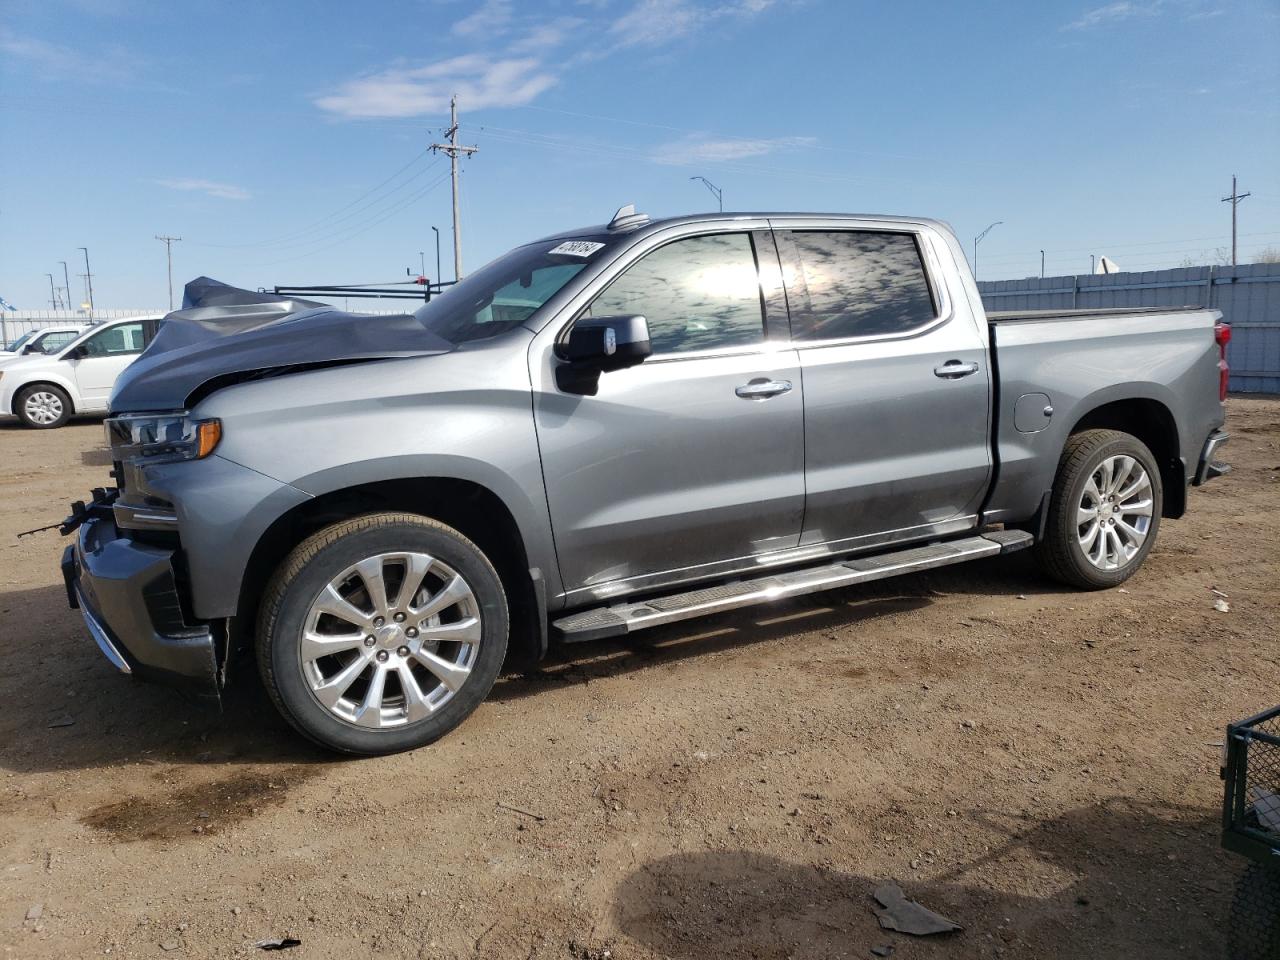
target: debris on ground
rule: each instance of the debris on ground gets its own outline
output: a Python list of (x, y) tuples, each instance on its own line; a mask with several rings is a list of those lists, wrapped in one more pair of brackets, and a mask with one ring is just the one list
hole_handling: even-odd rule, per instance
[(282, 950), (291, 948), (301, 946), (302, 941), (298, 939), (290, 937), (284, 937), (277, 939), (266, 939), (260, 940), (255, 943), (256, 947), (263, 950)]
[(885, 945), (879, 945), (871, 947), (870, 952), (877, 957), (890, 957), (894, 951), (894, 946), (887, 944)]
[(881, 904), (881, 908), (872, 908), (882, 928), (919, 936), (960, 931), (962, 927), (954, 922), (907, 898), (897, 884), (883, 884), (873, 891), (874, 898)]
[(1214, 609), (1219, 612), (1225, 613), (1230, 611), (1230, 605), (1228, 601), (1218, 596), (1214, 601)]
[(171, 952), (179, 950), (181, 946), (180, 942), (172, 941), (161, 942), (160, 949), (166, 952)]
[(48, 728), (57, 728), (70, 726), (75, 723), (74, 718), (68, 715), (66, 715), (52, 719), (47, 725)]
[(542, 815), (536, 813), (522, 808), (506, 804), (502, 802), (496, 802), (496, 806), (502, 809), (525, 816), (540, 822), (544, 822), (546, 818)]
[(42, 917), (44, 904), (39, 902), (29, 907), (26, 912), (25, 917), (25, 921), (37, 921)]

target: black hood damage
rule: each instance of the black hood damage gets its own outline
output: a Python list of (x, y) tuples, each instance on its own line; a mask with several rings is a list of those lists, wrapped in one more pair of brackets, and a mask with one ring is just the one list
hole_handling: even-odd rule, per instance
[(186, 284), (182, 308), (165, 316), (150, 344), (118, 379), (109, 405), (112, 413), (185, 409), (213, 391), (231, 384), (331, 365), (447, 353), (455, 347), (429, 330), (413, 315), (367, 315), (347, 313), (324, 304), (232, 287), (203, 276)]

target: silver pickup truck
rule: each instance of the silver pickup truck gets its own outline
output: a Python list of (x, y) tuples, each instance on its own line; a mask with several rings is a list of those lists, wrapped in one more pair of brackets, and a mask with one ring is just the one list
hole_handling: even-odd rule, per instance
[(1147, 309), (986, 315), (954, 234), (938, 221), (898, 217), (792, 214), (701, 215), (654, 221), (625, 207), (606, 225), (574, 230), (515, 248), (408, 316), (363, 316), (198, 280), (116, 387), (107, 424), (116, 485), (75, 506), (63, 532), (78, 531), (62, 562), (69, 595), (104, 654), (122, 671), (218, 695), (243, 647), (252, 645), (268, 693), (295, 729), (334, 750), (369, 755), (424, 745), (458, 725), (486, 696), (508, 656), (537, 661), (549, 644), (614, 636), (706, 614), (1032, 547), (1048, 575), (1084, 590), (1111, 587), (1131, 577), (1153, 546), (1161, 519), (1183, 515), (1189, 488), (1221, 473), (1228, 330), (1213, 310)]

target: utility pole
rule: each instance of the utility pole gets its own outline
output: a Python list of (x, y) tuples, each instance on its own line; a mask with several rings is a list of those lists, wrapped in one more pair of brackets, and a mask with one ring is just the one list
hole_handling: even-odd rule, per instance
[(716, 186), (704, 177), (700, 176), (694, 176), (689, 179), (694, 180), (701, 181), (716, 198), (718, 202), (719, 211), (723, 213), (723, 208), (722, 189)]
[(64, 286), (63, 288), (65, 296), (64, 302), (67, 310), (71, 310), (71, 295), (70, 290), (68, 269), (66, 261), (59, 261), (63, 268), (64, 278)]
[(1239, 202), (1252, 194), (1250, 193), (1238, 194), (1237, 185), (1237, 177), (1233, 173), (1232, 180), (1232, 194), (1228, 197), (1222, 198), (1222, 202), (1230, 202), (1232, 206), (1232, 266), (1237, 265), (1237, 209)]
[(177, 237), (156, 235), (155, 239), (165, 242), (168, 272), (169, 311), (173, 312), (173, 296), (171, 247), (173, 242), (181, 241), (182, 237)]
[(458, 156), (463, 155), (470, 156), (479, 150), (474, 146), (459, 146), (457, 142), (458, 124), (457, 118), (456, 95), (451, 98), (451, 120), (449, 129), (444, 133), (449, 143), (432, 143), (430, 149), (434, 152), (442, 152), (450, 156), (452, 185), (452, 205), (455, 271), (455, 281), (462, 279), (462, 259), (461, 255)]
[(51, 308), (55, 311), (59, 309), (59, 302), (54, 284), (53, 276), (50, 272), (45, 275), (49, 278), (51, 294)]
[(77, 249), (83, 251), (84, 255), (86, 271), (84, 276), (86, 283), (86, 287), (88, 303), (88, 319), (92, 321), (94, 309), (94, 301), (92, 285), (92, 276), (89, 264), (89, 257), (87, 247), (78, 247)]
[(977, 280), (978, 272), (978, 246), (980, 242), (994, 227), (1003, 223), (1003, 221), (996, 221), (989, 225), (979, 234), (974, 239), (974, 253), (973, 270), (975, 282)]
[(1044, 279), (1045, 273), (1045, 252), (1042, 248), (1040, 251), (1041, 264), (1040, 267), (1040, 277)]

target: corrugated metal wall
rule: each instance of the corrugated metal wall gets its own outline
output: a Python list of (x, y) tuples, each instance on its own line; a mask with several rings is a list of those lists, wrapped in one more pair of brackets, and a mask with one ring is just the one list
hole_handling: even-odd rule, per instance
[(986, 309), (992, 311), (1079, 308), (1200, 305), (1219, 309), (1233, 330), (1228, 352), (1231, 391), (1280, 393), (1280, 264), (1253, 264), (1236, 266), (1205, 266), (1154, 271), (978, 282)]
[[(21, 311), (0, 311), (0, 344), (8, 344), (32, 330), (63, 323), (86, 324), (91, 323), (82, 312), (61, 310), (57, 311), (49, 310), (37, 311), (23, 310)], [(121, 310), (94, 310), (94, 322), (138, 316), (149, 316), (163, 315), (166, 311), (162, 309), (153, 310), (123, 309)]]

